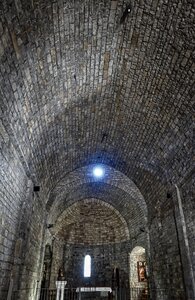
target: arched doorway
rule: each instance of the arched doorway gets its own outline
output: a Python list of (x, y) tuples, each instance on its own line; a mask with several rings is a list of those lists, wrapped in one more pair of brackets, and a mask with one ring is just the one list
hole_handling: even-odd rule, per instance
[(144, 300), (148, 299), (148, 283), (147, 276), (148, 278), (147, 269), (147, 265), (146, 252), (144, 248), (140, 246), (137, 246), (131, 251), (130, 256), (130, 293), (131, 299), (136, 300)]

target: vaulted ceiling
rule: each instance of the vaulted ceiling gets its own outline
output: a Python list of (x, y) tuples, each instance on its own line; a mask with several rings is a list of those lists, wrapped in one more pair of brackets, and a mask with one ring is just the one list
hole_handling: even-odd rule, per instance
[(105, 202), (98, 200), (99, 199), (90, 198), (78, 202), (72, 205), (62, 213), (54, 227), (51, 230), (52, 235), (59, 240), (64, 241), (67, 243), (92, 245), (117, 243), (129, 240), (129, 232), (127, 224), (125, 220), (121, 216), (116, 209), (113, 209), (113, 207)]
[[(74, 0), (68, 1), (20, 0), (12, 1), (2, 0), (0, 4), (0, 109), (1, 119), (15, 146), (26, 170), (30, 177), (51, 195), (61, 181), (71, 172), (94, 163), (101, 163), (116, 169), (127, 176), (139, 186), (141, 178), (152, 175), (163, 180), (169, 178), (178, 178), (192, 168), (192, 128), (194, 108), (195, 35), (195, 2), (190, 0), (181, 1), (175, 0), (154, 0), (82, 1)], [(90, 193), (83, 192), (87, 198)], [(90, 196), (96, 197), (95, 192)], [(130, 6), (130, 13), (126, 10)]]

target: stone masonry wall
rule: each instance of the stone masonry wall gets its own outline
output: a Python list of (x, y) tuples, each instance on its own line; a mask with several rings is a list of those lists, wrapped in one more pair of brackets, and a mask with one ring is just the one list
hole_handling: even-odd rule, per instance
[(194, 275), (195, 276), (195, 226), (195, 192), (194, 194), (195, 188), (195, 176), (191, 176), (187, 178), (186, 179), (181, 186), (181, 190), (183, 203), (184, 209), (184, 215), (186, 223), (188, 239), (189, 241), (190, 254), (192, 262), (193, 269)]
[(43, 246), (44, 240), (45, 224), (44, 219), (45, 215), (45, 211), (42, 203), (38, 196), (34, 194), (29, 203), (26, 203), (23, 211), (22, 220), (20, 228), (20, 233), (19, 240), (20, 247), (17, 253), (17, 257), (15, 257), (15, 261), (19, 264), (17, 269), (18, 278), (17, 287), (20, 291), (20, 299), (34, 299), (41, 280), (41, 268), (43, 264), (44, 252)]
[[(195, 191), (195, 177), (192, 171), (187, 177), (183, 179), (182, 183), (177, 186), (179, 195), (176, 195), (176, 188), (175, 191), (175, 205), (177, 205), (176, 214), (177, 222), (179, 230), (180, 236), (180, 243), (182, 258), (182, 264), (184, 272), (185, 278), (185, 283), (189, 298), (194, 300), (195, 294), (195, 235)], [(178, 197), (180, 197), (180, 208), (179, 205), (179, 201)]]
[[(97, 245), (89, 246), (68, 244), (54, 247), (54, 254), (55, 261), (53, 261), (52, 270), (51, 283), (51, 287), (54, 287), (58, 272), (59, 267), (64, 266), (65, 276), (67, 282), (67, 286), (71, 287), (86, 286), (112, 286), (112, 274), (114, 268), (119, 268), (120, 277), (121, 285), (128, 286), (129, 282), (129, 252), (130, 246), (128, 242), (125, 242), (113, 245)], [(91, 257), (91, 278), (84, 278), (84, 258), (88, 253)], [(57, 254), (55, 251), (56, 250), (60, 251)]]
[(18, 227), (20, 218), (20, 213), (22, 205), (26, 198), (26, 195), (28, 180), (14, 148), (3, 125), (0, 122), (0, 289), (0, 299), (4, 299), (8, 289), (11, 273), (13, 272), (14, 254), (14, 249), (16, 245), (16, 240), (18, 231)]
[[(167, 178), (177, 180), (186, 176), (193, 163), (192, 136), (194, 109), (194, 76), (195, 72), (194, 57), (194, 0), (182, 0), (132, 1), (130, 14), (120, 22), (129, 0), (107, 1), (75, 1), (39, 1), (0, 0), (0, 114), (4, 123), (9, 129), (9, 136), (0, 124), (0, 194), (0, 281), (2, 289), (7, 290), (12, 272), (15, 280), (22, 274), (21, 286), (28, 288), (34, 287), (37, 277), (38, 266), (41, 261), (41, 237), (43, 233), (44, 211), (38, 198), (34, 207), (35, 200), (21, 161), (25, 160), (31, 176), (38, 178), (47, 191), (52, 190), (61, 179), (73, 170), (91, 163), (103, 163), (117, 169), (135, 182), (146, 200), (148, 210), (151, 247), (151, 282), (153, 286), (162, 290), (164, 294), (155, 296), (154, 299), (173, 299), (168, 290), (183, 288), (183, 278), (177, 231), (174, 221), (173, 208), (166, 197), (167, 189), (166, 184)], [(194, 197), (189, 186), (195, 182), (189, 178), (179, 185), (182, 196), (186, 230), (192, 268), (195, 264), (194, 253)], [(184, 245), (183, 237), (179, 226), (179, 238)], [(17, 143), (18, 155), (13, 146), (13, 142)], [(156, 185), (156, 178), (164, 182)], [(31, 296), (26, 295), (22, 298), (26, 300)], [(76, 248), (72, 253), (77, 253)]]
[(154, 299), (164, 300), (175, 299), (186, 299), (184, 292), (183, 277), (181, 263), (181, 256), (179, 246), (179, 238), (177, 234), (177, 228), (175, 224), (174, 213), (173, 207), (171, 199), (167, 199), (167, 195), (163, 192), (159, 190), (159, 201), (161, 201), (156, 208), (156, 215), (154, 215), (150, 225), (150, 240), (151, 262), (150, 269), (152, 275), (150, 279), (151, 284), (151, 288), (156, 290), (153, 295)]
[(42, 206), (41, 201), (38, 201), (37, 196), (33, 194), (33, 187), (32, 183), (26, 175), (23, 167), (13, 145), (12, 144), (3, 125), (0, 122), (0, 209), (0, 299), (2, 300), (6, 299), (10, 281), (11, 278), (13, 281), (13, 289), (16, 290), (23, 288), (25, 291), (25, 295), (21, 296), (21, 299), (30, 299), (25, 289), (35, 289), (39, 275), (41, 247), (41, 241), (43, 238), (43, 228), (44, 212)]

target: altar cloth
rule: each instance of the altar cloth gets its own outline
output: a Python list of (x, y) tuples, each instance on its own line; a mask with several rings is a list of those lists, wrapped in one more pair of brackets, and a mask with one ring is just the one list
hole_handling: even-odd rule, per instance
[(109, 287), (78, 287), (76, 290), (76, 292), (112, 292), (112, 289)]

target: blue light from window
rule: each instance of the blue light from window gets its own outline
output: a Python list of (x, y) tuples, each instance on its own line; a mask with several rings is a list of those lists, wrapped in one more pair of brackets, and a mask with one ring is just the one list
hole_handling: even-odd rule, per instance
[(84, 261), (84, 277), (91, 277), (91, 259), (90, 255), (86, 255)]
[(93, 169), (93, 173), (94, 177), (98, 178), (102, 178), (103, 177), (105, 172), (102, 166), (95, 166)]

